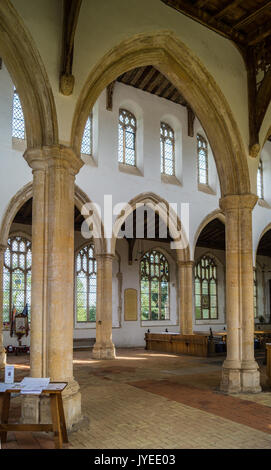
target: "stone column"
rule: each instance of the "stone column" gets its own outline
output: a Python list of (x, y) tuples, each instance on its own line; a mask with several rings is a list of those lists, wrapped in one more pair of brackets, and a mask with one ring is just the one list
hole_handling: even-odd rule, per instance
[(31, 377), (47, 377), (48, 373), (47, 358), (47, 346), (46, 342), (47, 332), (47, 300), (46, 296), (47, 288), (46, 278), (47, 260), (48, 213), (47, 200), (48, 191), (47, 184), (47, 163), (44, 158), (41, 150), (36, 150), (27, 153), (26, 159), (32, 168), (33, 178), (32, 226), (32, 258), (31, 299), (31, 326), (30, 349), (31, 350), (30, 361)]
[(6, 245), (0, 245), (0, 308), (0, 359), (0, 369), (4, 367), (5, 367), (6, 361), (6, 356), (5, 349), (3, 343), (3, 272), (4, 254), (6, 249)]
[(68, 429), (81, 418), (81, 397), (78, 384), (73, 377), (73, 356), (74, 280), (74, 179), (82, 164), (81, 160), (77, 157), (71, 149), (62, 146), (46, 147), (37, 151), (33, 150), (25, 152), (25, 158), (33, 170), (34, 180), (33, 184), (32, 269), (32, 307), (31, 330), (31, 376), (37, 376), (50, 377), (51, 381), (67, 381), (68, 385), (63, 393), (63, 399)]
[(112, 339), (112, 265), (114, 256), (110, 254), (96, 254), (97, 266), (97, 296), (96, 319), (96, 342), (93, 349), (93, 358), (98, 359), (111, 359), (115, 358), (115, 348)]
[(228, 196), (220, 200), (220, 206), (226, 216), (226, 295), (227, 329), (227, 357), (223, 365), (222, 373), (221, 390), (231, 393), (240, 392), (257, 392), (261, 390), (258, 366), (254, 357), (254, 318), (253, 295), (253, 266), (252, 243), (252, 210), (257, 200), (254, 194)]
[(179, 291), (180, 320), (180, 330), (181, 334), (188, 335), (193, 334), (193, 273), (194, 261), (178, 261), (178, 269)]

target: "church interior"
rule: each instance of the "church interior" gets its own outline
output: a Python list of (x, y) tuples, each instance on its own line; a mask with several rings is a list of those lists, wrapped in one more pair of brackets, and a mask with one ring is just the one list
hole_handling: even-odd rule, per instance
[[(271, 446), (271, 186), (271, 2), (267, 0), (129, 0), (0, 0), (0, 258), (0, 380), (4, 383), (6, 366), (14, 366), (15, 383), (28, 377), (66, 384), (61, 394), (68, 438), (61, 443), (53, 432), (40, 432), (51, 424), (54, 402), (45, 394), (16, 394), (10, 401), (10, 422), (5, 411), (4, 394), (0, 391), (1, 432), (3, 449), (51, 449), (58, 446), (70, 449), (263, 449)], [(11, 425), (10, 432), (4, 432), (9, 422), (34, 427), (27, 433)], [(55, 405), (61, 413), (62, 401)]]

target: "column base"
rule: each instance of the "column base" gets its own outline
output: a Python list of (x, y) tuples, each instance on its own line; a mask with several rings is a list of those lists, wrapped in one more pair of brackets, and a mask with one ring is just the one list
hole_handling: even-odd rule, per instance
[(260, 373), (258, 369), (258, 365), (255, 360), (251, 362), (243, 363), (242, 362), (241, 375), (241, 384), (242, 392), (247, 393), (257, 393), (261, 392), (260, 379)]
[(6, 353), (4, 347), (0, 352), (0, 369), (4, 368), (6, 364)]
[(222, 366), (222, 377), (220, 385), (220, 390), (226, 393), (240, 393), (241, 391), (241, 376), (240, 369), (236, 368), (230, 368)]
[[(25, 424), (35, 423), (47, 424), (52, 423), (50, 403), (50, 398), (46, 396), (35, 396), (27, 395), (23, 397), (22, 406), (22, 415), (21, 422)], [(68, 431), (72, 429), (73, 425), (77, 424), (81, 419), (81, 395), (78, 383), (72, 379), (62, 393), (63, 404), (66, 423), (66, 426)]]
[(110, 344), (112, 345), (100, 345), (96, 343), (95, 344), (92, 351), (92, 357), (95, 359), (103, 360), (104, 359), (114, 359), (116, 358), (116, 354), (115, 347), (113, 343)]
[(194, 333), (193, 334), (193, 329), (183, 329), (183, 331), (181, 331), (181, 334), (184, 335), (193, 335)]
[(220, 390), (226, 393), (257, 393), (261, 392), (260, 379), (260, 375), (256, 361), (247, 362), (240, 365), (238, 365), (238, 362), (230, 361), (226, 360), (223, 365), (222, 370), (222, 379), (220, 385)]

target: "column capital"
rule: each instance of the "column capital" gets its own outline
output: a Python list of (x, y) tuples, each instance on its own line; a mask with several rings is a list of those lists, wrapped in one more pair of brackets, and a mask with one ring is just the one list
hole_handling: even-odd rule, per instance
[(259, 198), (255, 195), (250, 193), (251, 194), (235, 195), (229, 195), (224, 197), (220, 199), (219, 203), (222, 210), (224, 212), (241, 209), (248, 209), (252, 211), (258, 199)]
[(61, 145), (55, 145), (53, 146), (45, 146), (41, 148), (31, 149), (27, 149), (24, 154), (24, 157), (28, 164), (34, 171), (38, 170), (42, 170), (44, 171), (50, 168), (67, 169), (73, 174), (76, 175), (84, 164), (82, 160), (77, 156), (72, 148)]
[(189, 260), (185, 261), (181, 260), (177, 260), (177, 263), (178, 267), (191, 268), (193, 268), (195, 263), (193, 260)]
[(31, 168), (32, 168), (33, 172), (38, 170), (45, 171), (47, 167), (46, 161), (44, 158), (43, 153), (41, 148), (36, 148), (34, 149), (28, 149), (24, 152), (23, 156), (26, 161)]
[(112, 262), (115, 258), (115, 254), (109, 253), (95, 253), (95, 256), (96, 260), (112, 260)]

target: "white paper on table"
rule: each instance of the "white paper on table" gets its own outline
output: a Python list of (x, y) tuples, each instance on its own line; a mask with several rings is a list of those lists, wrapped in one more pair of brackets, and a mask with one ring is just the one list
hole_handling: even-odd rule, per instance
[(42, 392), (44, 388), (42, 387), (34, 389), (32, 389), (29, 388), (25, 389), (21, 389), (21, 394), (27, 394), (36, 395), (40, 395)]
[(50, 378), (37, 378), (25, 377), (21, 382), (20, 386), (22, 395), (23, 394), (41, 394), (43, 390), (47, 388), (50, 382)]
[(2, 393), (6, 391), (6, 390), (15, 389), (20, 389), (20, 383), (16, 382), (18, 383), (2, 383), (4, 382), (0, 383), (0, 393)]

